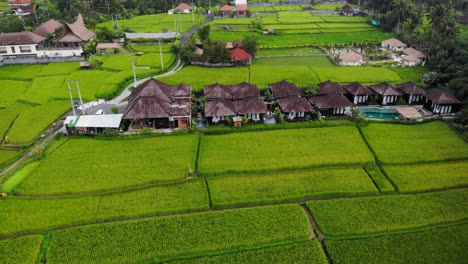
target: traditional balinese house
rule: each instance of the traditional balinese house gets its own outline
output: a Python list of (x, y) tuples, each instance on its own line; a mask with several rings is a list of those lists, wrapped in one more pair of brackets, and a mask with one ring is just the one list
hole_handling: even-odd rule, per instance
[(220, 8), (221, 15), (224, 17), (225, 16), (230, 16), (232, 14), (233, 10), (233, 8), (232, 7), (228, 5), (224, 5), (224, 6)]
[(359, 53), (353, 50), (349, 50), (348, 52), (340, 54), (337, 57), (339, 64), (345, 66), (359, 66), (363, 64), (364, 62), (364, 57)]
[(319, 84), (318, 83), (318, 88), (317, 95), (323, 95), (330, 94), (334, 93), (342, 95), (346, 94), (347, 92), (343, 87), (341, 84), (328, 80)]
[(247, 16), (247, 10), (248, 10), (246, 5), (239, 5), (237, 6), (236, 7), (236, 12), (237, 16), (243, 17)]
[(175, 9), (176, 12), (181, 13), (191, 13), (192, 11), (192, 7), (185, 3), (180, 3)]
[(331, 94), (315, 96), (308, 99), (316, 108), (322, 116), (339, 115), (351, 115), (351, 110), (354, 106), (345, 96), (335, 93), (331, 93)]
[(120, 126), (123, 114), (106, 114), (102, 115), (89, 115), (73, 116), (69, 116), (65, 119), (64, 124), (66, 129), (68, 133), (99, 133), (106, 129), (112, 129), (117, 130)]
[(268, 88), (278, 103), (280, 108), (285, 115), (286, 113), (288, 120), (301, 120), (310, 119), (313, 113), (313, 109), (310, 104), (306, 99), (302, 97), (303, 95), (300, 89), (293, 83), (288, 82), (285, 80), (272, 84), (269, 84)]
[(402, 51), (407, 45), (399, 40), (395, 38), (390, 38), (392, 39), (389, 39), (382, 41), (382, 47), (393, 51)]
[(234, 49), (230, 51), (231, 55), (232, 62), (237, 65), (249, 65), (251, 64), (251, 60), (253, 56), (247, 52), (242, 49), (237, 47), (237, 48)]
[(342, 87), (347, 91), (347, 97), (356, 105), (360, 105), (367, 104), (369, 100), (370, 97), (373, 96), (374, 92), (368, 88), (357, 82), (356, 82), (349, 84)]
[(175, 86), (171, 86), (158, 80), (152, 78), (135, 88), (130, 96), (129, 104), (123, 115), (123, 120), (127, 120), (130, 130), (136, 130), (144, 128), (187, 128), (191, 123), (191, 97), (192, 87), (182, 84)]
[(91, 32), (90, 30), (85, 27), (84, 21), (81, 14), (79, 14), (75, 22), (70, 24), (71, 23), (64, 23), (64, 33), (62, 37), (57, 41), (66, 46), (83, 46), (90, 41), (95, 37), (95, 33)]
[(54, 35), (57, 29), (62, 28), (63, 28), (63, 24), (55, 20), (51, 19), (41, 24), (34, 32), (34, 33), (43, 37), (46, 37), (46, 35)]
[(387, 83), (388, 82), (384, 82), (376, 85), (369, 86), (369, 88), (379, 96), (379, 103), (383, 105), (394, 104), (397, 102), (398, 98), (402, 95), (394, 86)]
[(426, 95), (426, 91), (421, 88), (412, 82), (407, 82), (402, 84), (396, 85), (397, 89), (401, 92), (402, 92), (403, 96), (408, 103), (409, 104), (423, 104), (424, 100), (424, 96)]
[(354, 9), (349, 5), (348, 4), (344, 5), (341, 9), (341, 13), (346, 16), (353, 16), (354, 12)]
[(8, 4), (12, 10), (15, 14), (15, 15), (24, 20), (25, 19), (32, 14), (37, 10), (38, 6), (36, 3), (32, 3), (31, 0), (10, 0)]
[(97, 53), (102, 55), (109, 54), (117, 54), (119, 53), (121, 48), (120, 44), (116, 43), (98, 43), (96, 47), (96, 49)]
[(415, 65), (424, 64), (424, 63), (426, 59), (426, 55), (421, 52), (418, 50), (411, 47), (410, 47), (403, 50), (404, 56), (402, 56), (403, 61), (407, 63), (409, 67), (410, 66), (413, 66), (413, 64)]
[(16, 32), (10, 33), (0, 34), (0, 57), (5, 56), (37, 56), (37, 47), (44, 39), (43, 37), (31, 32)]
[(401, 62), (402, 66), (416, 66), (422, 64), (422, 60), (417, 57), (414, 55), (406, 55), (401, 57)]
[(445, 91), (440, 91), (442, 92), (428, 93), (424, 96), (427, 98), (423, 107), (433, 112), (433, 114), (443, 115), (447, 115), (458, 112), (461, 106), (461, 102), (457, 98)]
[(256, 85), (254, 85), (244, 82), (234, 85), (224, 85), (217, 83), (205, 87), (204, 92), (204, 97), (208, 100), (205, 105), (205, 115), (212, 124), (214, 124), (225, 121), (226, 117), (242, 116), (247, 118), (252, 121), (257, 122), (262, 120), (264, 115), (267, 111), (266, 107), (263, 101), (259, 99), (260, 93)]

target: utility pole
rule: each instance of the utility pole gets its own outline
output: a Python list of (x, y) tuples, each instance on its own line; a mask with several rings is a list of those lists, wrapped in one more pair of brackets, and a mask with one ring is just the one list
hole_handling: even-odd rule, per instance
[(135, 60), (132, 60), (132, 64), (134, 79), (134, 83), (138, 82), (137, 81), (136, 76), (136, 69), (150, 69), (150, 67), (146, 66), (137, 67), (135, 64)]
[[(79, 82), (80, 81), (75, 80), (71, 80), (67, 82), (69, 93), (71, 101), (71, 105), (73, 112), (74, 116), (76, 116), (76, 112), (75, 108), (79, 106), (81, 106), (82, 113), (85, 113), (85, 111), (81, 95), (80, 91)], [(79, 93), (78, 94), (78, 99), (74, 99), (73, 94), (75, 92)], [(73, 88), (73, 83), (76, 86), (74, 87)]]

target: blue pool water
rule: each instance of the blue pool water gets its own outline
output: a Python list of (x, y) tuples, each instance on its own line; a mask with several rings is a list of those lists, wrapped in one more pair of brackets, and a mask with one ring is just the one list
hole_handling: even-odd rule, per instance
[(395, 109), (372, 108), (361, 108), (360, 110), (361, 114), (368, 118), (385, 119), (389, 120), (393, 120), (398, 119), (399, 114), (398, 113)]

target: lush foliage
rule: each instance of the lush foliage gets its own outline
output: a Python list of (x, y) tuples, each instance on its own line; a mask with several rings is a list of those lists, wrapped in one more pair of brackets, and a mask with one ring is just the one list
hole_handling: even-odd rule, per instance
[(282, 205), (263, 207), (209, 212), (125, 222), (86, 226), (61, 230), (54, 233), (51, 243), (51, 247), (47, 254), (48, 263), (104, 263), (140, 262), (145, 260), (176, 256), (182, 253), (191, 254), (224, 250), (289, 240), (305, 240), (311, 231), (305, 213), (299, 205)]
[(3, 252), (0, 255), (0, 263), (17, 264), (32, 264), (36, 262), (40, 249), (43, 237), (39, 235), (32, 236), (22, 237), (4, 240), (0, 240), (0, 252)]
[(208, 208), (208, 202), (204, 181), (199, 179), (177, 184), (165, 185), (107, 194), (75, 197), (51, 198), (20, 198), (12, 197), (0, 201), (0, 215), (2, 219), (0, 223), (0, 235), (7, 235), (67, 226), (75, 224), (98, 222), (103, 220), (135, 216), (194, 211)]
[(466, 238), (468, 235), (468, 225), (462, 225), (426, 230), (419, 232), (360, 239), (340, 240), (326, 240), (325, 243), (333, 263), (381, 263), (385, 264), (425, 263), (464, 263), (467, 257), (466, 248)]
[(206, 174), (214, 174), (218, 173), (256, 171), (306, 167), (337, 164), (365, 164), (373, 161), (373, 157), (360, 137), (356, 128), (348, 126), (330, 127), (312, 129), (306, 129), (273, 131), (255, 132), (242, 133), (217, 136), (206, 136), (202, 138), (199, 162), (199, 171)]
[(468, 162), (463, 162), (437, 163), (410, 165), (392, 166), (385, 166), (385, 171), (398, 187), (399, 191), (402, 192), (427, 191), (464, 186), (468, 186)]
[(397, 164), (426, 161), (432, 161), (468, 158), (468, 150), (467, 143), (464, 141), (443, 122), (432, 122), (427, 124), (412, 125), (378, 124), (372, 123), (362, 129), (364, 135), (376, 153), (380, 161), (387, 164)]
[(51, 154), (46, 157), (36, 171), (24, 182), (18, 187), (17, 192), (22, 193), (34, 194), (81, 193), (140, 185), (150, 183), (176, 180), (185, 178), (194, 170), (197, 144), (197, 137), (193, 135), (187, 136), (165, 136), (128, 140), (113, 140), (71, 139)]
[(372, 193), (378, 193), (371, 180), (362, 168), (354, 168), (332, 169), (328, 168), (305, 171), (284, 172), (271, 174), (235, 175), (216, 177), (211, 177), (207, 178), (214, 206), (219, 206), (237, 204), (249, 204), (267, 202), (309, 198), (321, 196)]
[(395, 195), (371, 197), (311, 201), (307, 203), (322, 231), (329, 237), (339, 237), (362, 234), (377, 233), (414, 228), (459, 221), (466, 219), (467, 215), (466, 206), (466, 202), (468, 198), (468, 193), (467, 189), (461, 189), (448, 191), (411, 195)]

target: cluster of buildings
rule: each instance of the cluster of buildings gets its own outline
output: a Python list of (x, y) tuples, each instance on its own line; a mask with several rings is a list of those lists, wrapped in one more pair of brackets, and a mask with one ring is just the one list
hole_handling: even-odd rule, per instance
[[(446, 92), (428, 93), (413, 83), (409, 82), (401, 84), (395, 86), (386, 82), (369, 86), (365, 86), (357, 82), (346, 85), (334, 82), (328, 81), (319, 84), (317, 93), (312, 96), (305, 96), (295, 84), (283, 80), (279, 82), (268, 85), (268, 96), (263, 96), (256, 85), (245, 82), (233, 85), (225, 85), (218, 83), (206, 86), (203, 91), (205, 102), (203, 112), (208, 124), (224, 124), (232, 119), (234, 125), (239, 126), (246, 121), (253, 123), (262, 122), (271, 117), (277, 106), (289, 121), (302, 121), (331, 116), (349, 116), (354, 108), (371, 104), (384, 106), (395, 105), (401, 98), (408, 105), (418, 105), (439, 115), (446, 115), (459, 111), (462, 103)], [(186, 128), (192, 124), (192, 88), (184, 84), (172, 86), (152, 78), (134, 89), (130, 97), (128, 105), (123, 114), (80, 117), (69, 117), (65, 123), (70, 128), (98, 131), (106, 125), (118, 128), (121, 121), (127, 123), (129, 131), (135, 131), (147, 128), (163, 129)], [(88, 126), (83, 128), (80, 124)], [(420, 116), (416, 110), (416, 116)]]
[[(0, 34), (0, 59), (8, 57), (58, 57), (68, 57), (81, 56), (83, 46), (95, 37), (95, 33), (91, 32), (85, 25), (80, 13), (75, 22), (70, 24), (66, 22), (62, 23), (54, 20), (50, 20), (42, 24), (33, 32), (26, 31)], [(56, 40), (57, 44), (53, 45), (47, 42), (47, 37), (53, 36)], [(61, 36), (54, 36), (58, 29), (63, 29)]]

